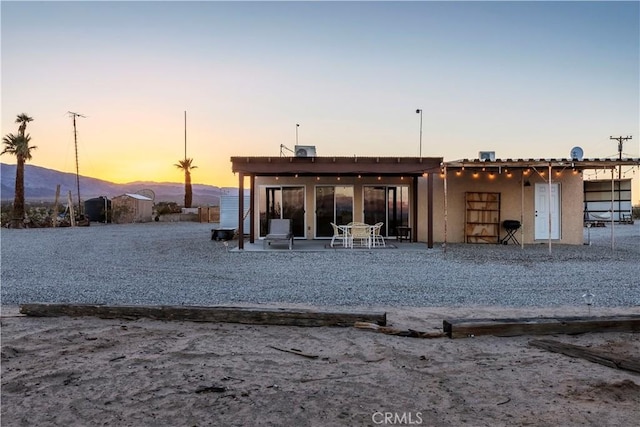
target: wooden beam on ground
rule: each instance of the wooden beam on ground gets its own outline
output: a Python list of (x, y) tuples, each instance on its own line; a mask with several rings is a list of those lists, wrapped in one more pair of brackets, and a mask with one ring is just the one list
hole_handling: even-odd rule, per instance
[(61, 304), (33, 303), (20, 305), (20, 312), (28, 316), (47, 317), (69, 316), (73, 317), (92, 316), (103, 318), (135, 319), (146, 318), (157, 320), (171, 320), (205, 322), (220, 322), (250, 324), (302, 326), (353, 326), (355, 322), (369, 322), (381, 325), (386, 325), (386, 313), (382, 312), (373, 313), (355, 312), (333, 312), (312, 310), (281, 308), (261, 308), (216, 306), (212, 307), (192, 306), (118, 306), (79, 304)]
[(589, 361), (601, 364), (613, 368), (632, 371), (640, 374), (640, 359), (629, 357), (623, 357), (607, 352), (570, 344), (568, 344), (553, 340), (531, 340), (529, 345), (546, 350), (566, 355), (572, 357), (585, 359)]
[(504, 336), (562, 334), (576, 334), (590, 332), (640, 332), (640, 315), (627, 315), (625, 316), (588, 317), (521, 318), (511, 319), (459, 319), (443, 321), (443, 331), (451, 338), (462, 338), (485, 335)]

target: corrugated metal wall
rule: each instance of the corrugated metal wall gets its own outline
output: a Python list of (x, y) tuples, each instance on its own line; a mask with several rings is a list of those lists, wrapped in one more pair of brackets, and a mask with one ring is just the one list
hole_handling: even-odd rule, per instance
[[(611, 192), (612, 188), (612, 180), (594, 180), (584, 181), (584, 192), (585, 220), (595, 220), (613, 210), (613, 220), (618, 222), (623, 214), (631, 214), (632, 209), (631, 194), (631, 179), (624, 179), (620, 180), (614, 179), (614, 186), (613, 197)], [(613, 208), (611, 202), (613, 198)]]
[[(238, 210), (239, 196), (223, 195), (220, 199), (220, 228), (238, 228)], [(250, 198), (248, 195), (244, 197), (244, 220), (243, 225), (245, 234), (249, 232), (250, 224), (250, 215), (247, 214), (250, 208)]]

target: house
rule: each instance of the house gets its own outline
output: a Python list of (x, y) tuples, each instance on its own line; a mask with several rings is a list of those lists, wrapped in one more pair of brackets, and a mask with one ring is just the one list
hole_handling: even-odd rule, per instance
[[(316, 239), (329, 238), (334, 234), (330, 222), (344, 223), (358, 221), (371, 223), (384, 222), (383, 236), (397, 236), (398, 227), (407, 226), (415, 230), (425, 230), (423, 236), (429, 244), (433, 244), (432, 229), (418, 220), (425, 216), (423, 204), (431, 204), (434, 191), (428, 191), (441, 167), (442, 158), (391, 157), (231, 157), (232, 169), (239, 177), (239, 192), (243, 195), (245, 177), (249, 178), (251, 212), (249, 239), (251, 243), (267, 234), (268, 221), (273, 218), (291, 218), (294, 237), (300, 239)], [(239, 198), (239, 213), (244, 211), (243, 198)], [(239, 235), (243, 234), (243, 221), (239, 220)], [(239, 243), (239, 249), (243, 248), (242, 238)]]
[[(640, 159), (477, 159), (446, 162), (437, 157), (299, 157), (231, 157), (232, 171), (238, 174), (240, 194), (244, 192), (245, 178), (249, 178), (251, 212), (248, 231), (239, 226), (239, 234), (248, 234), (250, 243), (265, 236), (269, 218), (291, 218), (296, 239), (322, 239), (332, 237), (331, 222), (343, 224), (353, 221), (371, 223), (383, 222), (382, 235), (386, 238), (401, 237), (405, 232), (412, 241), (426, 242), (428, 247), (433, 247), (434, 241), (446, 243), (503, 243), (509, 232), (503, 223), (520, 225), (514, 235), (521, 244), (549, 242), (578, 245), (583, 243), (583, 180), (581, 172), (586, 169), (613, 169), (621, 165), (640, 166)], [(239, 213), (244, 211), (242, 197), (239, 201)], [(242, 238), (238, 248), (243, 248)]]
[(112, 214), (112, 222), (120, 224), (125, 223), (148, 222), (152, 221), (153, 209), (153, 199), (139, 194), (132, 194), (128, 193), (119, 196), (113, 197), (111, 201)]

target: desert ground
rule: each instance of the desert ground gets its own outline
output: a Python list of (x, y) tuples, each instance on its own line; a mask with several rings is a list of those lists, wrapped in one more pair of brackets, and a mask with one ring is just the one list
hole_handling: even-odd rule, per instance
[[(33, 281), (16, 279), (35, 270), (31, 263), (18, 273), (8, 241), (28, 241), (16, 234), (33, 230), (12, 230), (8, 240), (2, 230), (3, 303), (1, 316), (2, 426), (360, 426), (393, 425), (472, 426), (636, 426), (640, 417), (640, 374), (535, 348), (528, 343), (541, 336), (439, 338), (418, 338), (395, 336), (353, 327), (305, 327), (72, 317), (42, 318), (20, 315), (18, 305), (23, 302), (96, 302), (87, 285), (79, 285), (75, 299), (70, 294), (40, 293), (37, 283), (47, 280), (50, 287), (72, 286), (64, 281), (71, 276), (50, 271)], [(555, 304), (542, 301), (546, 292), (536, 296), (539, 305), (481, 304), (464, 303), (447, 306), (423, 306), (419, 303), (387, 305), (381, 296), (379, 305), (354, 306), (267, 301), (262, 303), (227, 300), (212, 300), (214, 304), (386, 312), (390, 327), (440, 333), (443, 319), (587, 316), (585, 304)], [(588, 316), (640, 314), (638, 303), (637, 254), (632, 252), (603, 257), (607, 261), (627, 270), (620, 296), (589, 308)], [(541, 337), (613, 353), (622, 358), (640, 358), (640, 334), (628, 332), (590, 333), (575, 335), (555, 335)], [(152, 249), (143, 241), (133, 245), (148, 256), (169, 256), (163, 247)], [(224, 263), (236, 256), (218, 242), (203, 240), (202, 245), (214, 245)], [(241, 259), (244, 265), (269, 254), (257, 253)], [(574, 256), (559, 255), (559, 265), (570, 265)], [(86, 283), (96, 276), (90, 271), (77, 282)], [(278, 252), (277, 257), (298, 257), (302, 254)], [(136, 303), (114, 299), (97, 303)], [(362, 285), (362, 292), (375, 292), (375, 288)], [(91, 257), (89, 245), (81, 248)], [(462, 263), (453, 253), (453, 264)], [(15, 243), (14, 250), (28, 250)], [(151, 274), (147, 263), (143, 273)], [(182, 297), (188, 288), (177, 291)]]

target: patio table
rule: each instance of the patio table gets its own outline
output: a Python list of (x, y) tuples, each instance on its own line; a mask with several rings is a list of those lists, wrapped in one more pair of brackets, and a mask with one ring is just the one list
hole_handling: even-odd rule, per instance
[(348, 247), (353, 249), (354, 245), (354, 238), (359, 239), (366, 239), (366, 244), (367, 248), (371, 248), (373, 239), (373, 235), (375, 226), (370, 225), (366, 224), (349, 224), (345, 225), (336, 225), (344, 233), (345, 237), (345, 243), (344, 247)]

